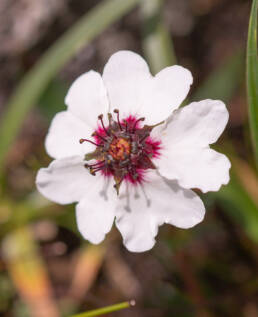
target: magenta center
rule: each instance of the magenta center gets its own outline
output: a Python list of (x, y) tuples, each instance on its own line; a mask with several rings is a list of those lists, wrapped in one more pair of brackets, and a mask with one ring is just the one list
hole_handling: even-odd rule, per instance
[(95, 139), (95, 143), (87, 139), (81, 139), (80, 143), (87, 141), (95, 144), (96, 148), (94, 152), (86, 154), (85, 158), (87, 161), (92, 160), (98, 161), (91, 164), (85, 164), (85, 166), (93, 176), (98, 172), (100, 172), (104, 175), (113, 177), (115, 182), (114, 186), (119, 194), (119, 187), (124, 180), (134, 184), (141, 184), (144, 180), (144, 172), (148, 169), (154, 169), (156, 168), (152, 161), (154, 159), (160, 156), (161, 142), (153, 140), (150, 135), (151, 131), (156, 126), (142, 126), (141, 122), (144, 121), (144, 118), (137, 118), (133, 116), (129, 116), (122, 121), (120, 121), (118, 110), (114, 110), (117, 117), (115, 121), (110, 113), (109, 115), (108, 113), (109, 125), (105, 127), (102, 114), (99, 117), (101, 124), (98, 128), (92, 135)]

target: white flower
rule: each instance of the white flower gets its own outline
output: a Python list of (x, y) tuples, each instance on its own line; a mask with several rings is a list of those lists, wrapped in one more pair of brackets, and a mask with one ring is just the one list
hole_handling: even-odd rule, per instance
[(230, 163), (226, 156), (211, 149), (209, 145), (215, 142), (223, 131), (228, 120), (228, 112), (223, 102), (216, 100), (203, 100), (178, 109), (187, 94), (192, 83), (192, 74), (186, 69), (179, 66), (168, 67), (159, 72), (155, 77), (151, 75), (147, 64), (139, 55), (128, 51), (120, 51), (111, 56), (104, 69), (103, 75), (93, 71), (81, 75), (72, 85), (66, 97), (67, 110), (59, 113), (53, 119), (46, 140), (47, 153), (55, 159), (47, 168), (40, 169), (37, 176), (36, 183), (39, 191), (49, 199), (61, 204), (77, 202), (76, 213), (78, 227), (83, 237), (93, 243), (100, 243), (111, 228), (114, 220), (123, 237), (124, 244), (129, 251), (140, 252), (152, 249), (160, 225), (168, 223), (181, 228), (190, 228), (203, 220), (205, 209), (201, 199), (189, 188), (198, 188), (205, 192), (218, 190), (222, 184), (228, 184)]

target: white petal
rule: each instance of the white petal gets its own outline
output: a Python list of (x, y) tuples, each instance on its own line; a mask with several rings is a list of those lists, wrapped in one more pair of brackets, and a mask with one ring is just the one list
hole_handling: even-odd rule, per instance
[(76, 156), (78, 157), (70, 157), (52, 161), (50, 165), (46, 168), (41, 168), (38, 173), (36, 179), (36, 184), (38, 189), (40, 193), (49, 199), (55, 202), (62, 204), (67, 204), (78, 201), (84, 197), (89, 197), (89, 190), (92, 189), (99, 180), (96, 176), (92, 176), (89, 172), (84, 166), (83, 157)]
[(186, 97), (188, 93), (193, 80), (192, 76), (189, 70), (180, 66), (176, 65), (174, 66), (168, 67), (159, 72), (150, 82), (144, 95), (144, 98), (141, 107), (141, 111), (147, 119), (149, 124), (154, 124), (162, 121), (168, 118), (171, 114), (173, 110), (177, 109)]
[(186, 147), (172, 146), (168, 151), (164, 150), (157, 165), (161, 174), (165, 177), (171, 179), (176, 179), (183, 188), (200, 188), (203, 192), (212, 191), (218, 191), (222, 184), (227, 184), (229, 181), (229, 170), (231, 165), (226, 156), (213, 150), (208, 147), (204, 148), (199, 147)]
[(151, 75), (147, 64), (143, 58), (137, 54), (129, 51), (121, 51), (112, 55), (105, 67), (103, 74), (103, 79), (108, 91), (108, 95), (111, 103), (111, 110), (116, 108), (120, 109), (122, 118), (130, 115), (144, 116), (147, 124), (154, 124), (166, 119), (182, 102), (186, 96), (192, 83), (192, 76), (190, 72), (184, 68), (179, 66), (173, 66), (165, 68), (154, 77)]
[(82, 120), (89, 126), (95, 130), (97, 126), (98, 115), (108, 112), (108, 103), (107, 94), (100, 74), (94, 71), (89, 71), (76, 79), (70, 88), (65, 99), (69, 111)]
[(117, 108), (120, 110), (121, 118), (125, 118), (126, 116), (139, 114), (140, 104), (145, 86), (148, 81), (151, 77), (148, 66), (144, 59), (138, 54), (128, 51), (119, 51), (111, 56), (104, 69), (103, 74), (103, 80), (107, 89), (110, 102), (111, 111)]
[(124, 243), (128, 250), (135, 252), (142, 252), (151, 249), (155, 243), (155, 237), (158, 231), (158, 226), (167, 223), (174, 225), (181, 228), (189, 228), (194, 226), (203, 220), (205, 209), (201, 200), (193, 191), (180, 188), (176, 181), (166, 181), (154, 172), (149, 172), (147, 181), (144, 185), (144, 192), (140, 187), (135, 191), (130, 187), (131, 191), (123, 189), (119, 197), (120, 201), (116, 211), (116, 224), (122, 235)]
[(98, 183), (99, 186), (95, 188), (90, 190), (88, 198), (80, 201), (80, 202), (76, 207), (76, 215), (78, 228), (84, 238), (95, 244), (99, 243), (104, 239), (106, 234), (110, 231), (114, 220), (114, 213), (117, 197), (114, 189), (111, 183), (106, 189), (105, 195), (103, 189), (103, 183)]
[(71, 156), (82, 155), (86, 153), (94, 150), (94, 146), (87, 141), (82, 144), (78, 143), (81, 138), (89, 138), (93, 132), (93, 130), (83, 122), (68, 111), (62, 111), (64, 112), (57, 113), (52, 121), (46, 138), (45, 145), (48, 154), (53, 158), (58, 159)]
[(221, 100), (211, 100), (207, 99), (199, 102), (194, 102), (189, 105), (179, 109), (174, 112), (170, 122), (163, 136), (163, 142), (167, 142), (167, 144), (173, 147), (177, 144), (188, 146), (198, 145), (203, 146), (216, 142), (218, 138), (224, 130), (227, 123), (229, 115), (225, 105)]

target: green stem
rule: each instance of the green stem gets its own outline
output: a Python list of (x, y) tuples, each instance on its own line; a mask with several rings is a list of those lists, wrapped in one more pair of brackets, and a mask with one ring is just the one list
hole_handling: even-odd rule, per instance
[(128, 308), (135, 305), (135, 302), (133, 301), (129, 301), (131, 302), (124, 302), (117, 304), (94, 310), (89, 311), (84, 313), (78, 314), (71, 316), (72, 317), (91, 317), (98, 316), (109, 313), (127, 308)]
[(36, 104), (40, 96), (48, 84), (69, 59), (75, 55), (82, 47), (88, 44), (98, 35), (110, 25), (119, 19), (139, 3), (140, 0), (107, 0), (102, 2), (84, 16), (57, 41), (44, 55), (39, 61), (24, 77), (13, 94), (9, 102), (6, 106), (6, 113), (4, 114), (0, 123), (0, 173), (3, 166), (3, 164), (8, 152), (20, 129), (28, 111)]

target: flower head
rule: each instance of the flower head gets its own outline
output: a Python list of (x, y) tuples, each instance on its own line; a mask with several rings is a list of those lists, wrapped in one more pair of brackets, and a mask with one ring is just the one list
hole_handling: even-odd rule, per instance
[(159, 226), (166, 222), (181, 228), (189, 228), (202, 221), (205, 211), (203, 203), (191, 188), (198, 188), (204, 192), (219, 190), (220, 186), (228, 183), (230, 163), (226, 156), (211, 149), (209, 145), (215, 142), (223, 131), (228, 120), (228, 113), (224, 103), (218, 100), (205, 100), (192, 103), (184, 108), (178, 108), (186, 96), (192, 83), (191, 73), (183, 67), (173, 66), (165, 68), (154, 77), (150, 73), (147, 64), (139, 55), (128, 51), (120, 51), (111, 56), (104, 69), (103, 75), (91, 71), (80, 76), (72, 85), (66, 97), (67, 110), (57, 114), (52, 121), (46, 140), (47, 153), (55, 159), (47, 168), (40, 169), (36, 181), (38, 189), (43, 195), (56, 202), (62, 204), (77, 202), (76, 209), (77, 224), (82, 235), (93, 243), (100, 243), (111, 228), (114, 220), (123, 237), (124, 244), (131, 251), (138, 252), (145, 251), (153, 247)]

